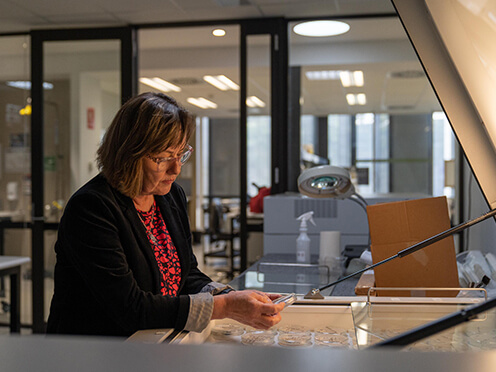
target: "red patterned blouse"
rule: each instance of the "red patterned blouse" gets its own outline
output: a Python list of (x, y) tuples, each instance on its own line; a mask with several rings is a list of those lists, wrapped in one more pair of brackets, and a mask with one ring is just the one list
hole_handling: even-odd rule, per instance
[(173, 243), (158, 206), (154, 203), (150, 211), (146, 212), (137, 210), (147, 231), (148, 239), (154, 251), (154, 255), (156, 259), (159, 269), (162, 295), (176, 296), (178, 291), (181, 279), (181, 268), (179, 259), (176, 248)]

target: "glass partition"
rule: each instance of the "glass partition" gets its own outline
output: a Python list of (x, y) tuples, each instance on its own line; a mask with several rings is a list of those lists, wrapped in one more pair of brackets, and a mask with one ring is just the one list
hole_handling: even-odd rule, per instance
[(270, 57), (270, 35), (249, 35), (247, 38), (247, 79), (248, 83), (247, 90), (247, 192), (251, 198), (257, 195), (260, 187), (270, 187), (271, 183), (271, 84), (270, 66), (271, 64)]
[[(197, 128), (191, 143), (195, 148), (195, 159), (187, 164), (183, 168), (177, 182), (183, 187), (189, 199), (189, 212), (193, 230), (204, 230), (206, 226), (203, 214), (212, 199), (217, 198), (225, 205), (239, 205), (239, 143), (240, 139), (239, 122), (239, 91), (240, 87), (239, 58), (239, 26), (221, 26), (209, 26), (145, 29), (139, 31), (139, 93), (150, 91), (162, 92), (173, 97), (197, 117)], [(157, 82), (163, 85), (153, 84)]]
[[(0, 64), (2, 68), (0, 72), (0, 255), (19, 256), (31, 257), (31, 236), (27, 225), (31, 215), (31, 104), (30, 91), (31, 87), (30, 78), (30, 37), (26, 36), (0, 37)], [(29, 278), (31, 267), (30, 263), (22, 266), (21, 285), (21, 323), (31, 323), (30, 298), (29, 288), (31, 284)], [(10, 320), (9, 308), (10, 294), (10, 284), (7, 278), (0, 278), (0, 322), (7, 324)]]
[[(103, 135), (121, 104), (120, 55), (120, 40), (103, 40), (91, 41), (44, 41), (44, 68), (43, 75), (48, 87), (44, 91), (44, 212), (45, 222), (57, 223), (62, 215), (64, 207), (72, 193), (98, 173), (96, 162), (96, 151)], [(53, 273), (55, 262), (54, 246), (56, 239), (56, 226), (53, 230), (47, 227), (44, 233), (45, 247), (45, 318), (48, 317), (50, 302), (53, 289)]]
[(363, 194), (386, 193), (414, 193), (426, 195), (444, 195), (444, 169), (443, 148), (452, 146), (453, 137), (449, 138), (435, 132), (432, 115), (441, 108), (418, 59), (397, 17), (381, 18), (341, 19), (351, 27), (348, 32), (337, 36), (321, 37), (309, 37), (298, 35), (292, 29), (298, 22), (290, 23), (290, 69), (300, 69), (300, 86), (292, 90), (291, 94), (300, 94), (301, 167), (309, 167), (328, 163), (349, 169), (358, 191)]
[(31, 101), (30, 96), (31, 85), (30, 80), (30, 41), (28, 36), (19, 36), (0, 38), (0, 60), (3, 67), (0, 73), (0, 202), (0, 218), (16, 220), (23, 220), (29, 218), (31, 205), (30, 160), (30, 149), (31, 145), (30, 128)]

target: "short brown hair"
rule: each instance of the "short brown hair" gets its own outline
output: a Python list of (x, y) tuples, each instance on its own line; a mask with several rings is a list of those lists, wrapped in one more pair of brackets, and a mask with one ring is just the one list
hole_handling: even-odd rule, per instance
[(169, 148), (177, 147), (190, 138), (194, 130), (195, 125), (193, 116), (176, 102), (176, 100), (164, 94), (147, 92), (130, 99), (120, 108), (107, 131), (97, 152), (97, 163), (101, 172), (112, 186), (124, 194), (132, 198), (136, 196), (141, 192), (143, 184), (143, 160), (145, 156), (162, 152)]

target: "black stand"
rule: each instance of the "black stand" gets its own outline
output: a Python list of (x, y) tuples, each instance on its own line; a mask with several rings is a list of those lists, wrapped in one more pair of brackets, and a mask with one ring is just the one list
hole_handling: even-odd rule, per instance
[(387, 346), (405, 346), (462, 323), (470, 320), (480, 313), (496, 307), (496, 298), (493, 298), (486, 301), (481, 304), (473, 305), (464, 309), (422, 326), (409, 331), (385, 341), (376, 344), (370, 347), (373, 348)]

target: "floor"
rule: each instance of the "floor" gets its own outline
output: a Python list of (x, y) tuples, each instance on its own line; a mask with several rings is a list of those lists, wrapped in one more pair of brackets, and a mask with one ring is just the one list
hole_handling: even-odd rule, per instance
[[(199, 268), (213, 280), (222, 283), (227, 283), (231, 280), (225, 272), (229, 261), (225, 258), (218, 258), (208, 257), (205, 265), (203, 259), (204, 247), (204, 243), (193, 245), (193, 250), (198, 260)], [(31, 322), (31, 291), (32, 283), (29, 277), (29, 272), (25, 271), (23, 274), (21, 281), (21, 324), (27, 324)], [(8, 323), (10, 319), (10, 314), (8, 310), (9, 296), (9, 281), (7, 277), (4, 282), (4, 296), (0, 298), (0, 322), (4, 323)], [(45, 278), (45, 313), (48, 317), (50, 303), (53, 291), (53, 278)], [(0, 326), (0, 334), (9, 334), (9, 328), (5, 326)], [(30, 334), (31, 330), (28, 328), (21, 328), (21, 334)]]

